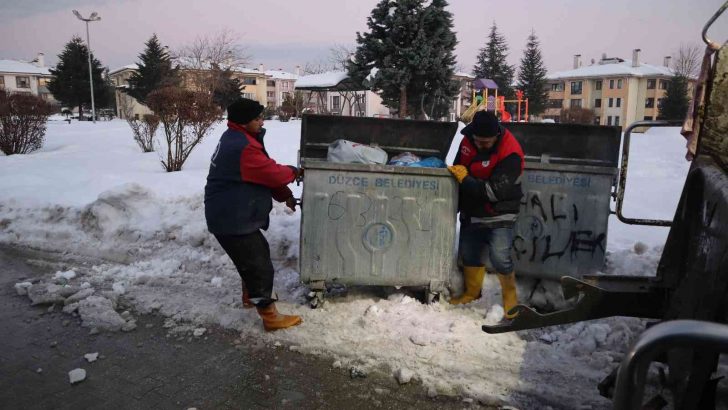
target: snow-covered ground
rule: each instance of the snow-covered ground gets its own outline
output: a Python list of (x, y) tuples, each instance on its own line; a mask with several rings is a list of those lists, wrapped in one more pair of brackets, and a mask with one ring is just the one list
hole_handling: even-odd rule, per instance
[[(352, 289), (330, 300), (322, 309), (312, 310), (305, 304), (306, 287), (299, 283), (297, 268), (300, 215), (276, 204), (267, 233), (277, 271), (275, 288), (281, 299), (280, 310), (303, 315), (304, 325), (286, 331), (266, 334), (253, 310), (240, 309), (239, 276), (213, 237), (206, 232), (202, 196), (209, 159), (225, 126), (222, 122), (192, 154), (181, 173), (164, 173), (157, 153), (141, 154), (123, 120), (96, 123), (49, 121), (45, 148), (29, 155), (0, 156), (0, 243), (101, 259), (93, 268), (74, 268), (74, 272), (49, 272), (43, 283), (16, 285), (18, 293), (27, 293), (34, 302), (53, 301), (66, 304), (66, 312), (77, 311), (89, 328), (133, 330), (135, 318), (128, 312), (116, 313), (116, 302), (122, 297), (140, 313), (157, 312), (167, 317), (170, 331), (194, 331), (206, 325), (221, 325), (270, 344), (284, 343), (294, 350), (329, 357), (333, 366), (391, 372), (399, 381), (420, 380), (432, 394), (464, 395), (490, 404), (508, 403), (530, 408), (609, 407), (609, 402), (599, 396), (595, 385), (614, 367), (624, 351), (644, 327), (639, 319), (615, 318), (511, 334), (487, 335), (479, 329), (484, 322), (496, 322), (502, 314), (497, 279), (488, 276), (485, 297), (478, 302), (461, 308), (444, 304), (424, 305), (405, 292)], [(634, 135), (625, 211), (627, 216), (672, 219), (689, 164), (684, 159), (684, 141), (675, 127)], [(624, 225), (612, 217), (609, 228), (607, 273), (653, 275), (668, 229)], [(267, 121), (267, 148), (272, 157), (285, 164), (295, 164), (300, 135), (300, 122)], [(300, 196), (301, 187), (292, 185), (295, 195)]]

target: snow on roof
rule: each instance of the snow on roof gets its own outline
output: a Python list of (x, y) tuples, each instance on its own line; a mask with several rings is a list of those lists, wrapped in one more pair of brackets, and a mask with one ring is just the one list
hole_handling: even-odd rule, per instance
[(291, 80), (295, 80), (299, 78), (298, 76), (292, 73), (287, 72), (280, 70), (268, 70), (264, 72), (268, 76), (269, 76), (274, 79)]
[(471, 74), (463, 72), (456, 72), (454, 75), (457, 77), (464, 77), (472, 79), (475, 79), (475, 76)]
[(592, 77), (623, 76), (645, 77), (648, 76), (674, 76), (672, 71), (669, 67), (651, 65), (651, 64), (642, 63), (637, 67), (632, 67), (632, 60), (622, 60), (624, 61), (602, 64), (595, 64), (566, 71), (552, 73), (547, 76), (548, 80), (553, 80), (569, 78)]
[(299, 77), (296, 83), (296, 88), (311, 87), (331, 87), (335, 86), (348, 77), (347, 72), (343, 71), (330, 71), (325, 73), (308, 75)]
[(21, 61), (13, 60), (0, 60), (0, 72), (15, 73), (29, 74), (46, 75), (51, 75), (47, 67), (39, 67), (34, 64)]
[(138, 65), (136, 64), (129, 64), (131, 65), (126, 65), (122, 67), (116, 69), (109, 72), (110, 75), (113, 74), (126, 70), (136, 70), (138, 69)]

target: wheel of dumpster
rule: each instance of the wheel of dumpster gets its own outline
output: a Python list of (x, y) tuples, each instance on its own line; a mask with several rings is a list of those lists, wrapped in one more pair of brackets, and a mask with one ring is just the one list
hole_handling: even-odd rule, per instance
[(324, 291), (320, 290), (317, 290), (309, 292), (308, 297), (309, 301), (309, 305), (312, 309), (316, 309), (322, 307), (325, 302)]

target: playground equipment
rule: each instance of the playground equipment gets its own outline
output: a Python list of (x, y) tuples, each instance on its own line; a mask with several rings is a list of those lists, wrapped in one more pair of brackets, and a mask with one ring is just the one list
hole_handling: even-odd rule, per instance
[[(523, 91), (519, 90), (516, 91), (516, 100), (505, 100), (504, 96), (498, 94), (498, 85), (491, 79), (480, 78), (473, 81), (471, 104), (469, 108), (462, 114), (461, 120), (466, 123), (471, 122), (475, 112), (484, 110), (493, 111), (499, 117), (502, 122), (513, 122), (512, 114), (506, 110), (506, 103), (513, 103), (517, 104), (516, 122), (528, 122), (528, 99), (523, 97)], [(522, 117), (522, 107), (526, 108)]]

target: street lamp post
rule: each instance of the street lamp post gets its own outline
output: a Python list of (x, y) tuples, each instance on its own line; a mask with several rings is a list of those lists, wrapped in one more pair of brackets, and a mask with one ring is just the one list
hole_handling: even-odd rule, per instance
[(93, 80), (92, 70), (91, 55), (91, 51), (89, 31), (89, 22), (97, 21), (102, 20), (98, 13), (94, 12), (87, 18), (82, 17), (80, 13), (76, 10), (73, 10), (73, 14), (79, 19), (86, 23), (87, 40), (88, 50), (88, 59), (89, 73), (91, 94), (92, 114), (92, 119), (94, 123), (96, 122), (95, 103), (94, 99)]

